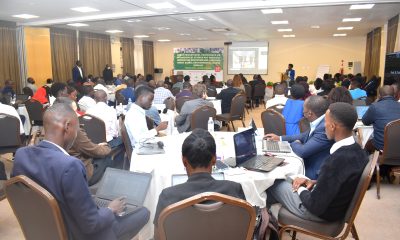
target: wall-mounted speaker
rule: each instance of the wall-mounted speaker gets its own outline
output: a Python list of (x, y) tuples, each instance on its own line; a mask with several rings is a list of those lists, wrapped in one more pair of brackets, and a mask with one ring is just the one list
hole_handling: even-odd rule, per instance
[(154, 71), (154, 73), (163, 73), (163, 68), (155, 68)]

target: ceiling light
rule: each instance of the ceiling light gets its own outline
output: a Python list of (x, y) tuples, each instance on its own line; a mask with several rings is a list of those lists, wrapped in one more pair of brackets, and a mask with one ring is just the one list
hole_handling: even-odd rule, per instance
[(85, 13), (94, 12), (101, 11), (99, 10), (94, 8), (88, 7), (79, 7), (75, 8), (71, 8), (71, 10), (80, 12)]
[(314, 29), (319, 29), (321, 27), (318, 25), (314, 25), (310, 27)]
[(237, 33), (233, 32), (226, 32), (228, 33), (224, 33), (224, 35), (229, 36), (234, 36), (239, 35)]
[(147, 35), (134, 35), (135, 38), (146, 38), (150, 36)]
[(286, 20), (282, 21), (271, 21), (271, 24), (275, 25), (279, 25), (288, 24), (290, 23)]
[(118, 30), (108, 30), (104, 32), (111, 33), (121, 33), (124, 31)]
[(344, 22), (357, 22), (361, 21), (362, 18), (345, 18), (341, 21)]
[(160, 39), (157, 41), (162, 42), (170, 42), (172, 40), (166, 39)]
[(172, 28), (167, 27), (154, 27), (152, 28), (160, 31), (168, 30)]
[(286, 29), (279, 29), (276, 31), (281, 32), (290, 32), (294, 31), (290, 28)]
[(90, 26), (88, 24), (80, 23), (71, 23), (66, 25), (69, 25), (67, 26), (79, 27)]
[(124, 20), (125, 22), (132, 23), (142, 22), (142, 20), (138, 19), (130, 19), (128, 20)]
[(263, 9), (260, 11), (264, 14), (270, 14), (279, 13), (283, 13), (282, 9), (281, 8), (277, 8), (275, 9)]
[(350, 26), (352, 27), (338, 27), (337, 30), (351, 30), (355, 27)]
[(17, 15), (12, 15), (12, 17), (27, 19), (38, 18), (39, 16), (28, 14), (19, 14)]
[(208, 38), (198, 38), (196, 39), (201, 41), (204, 40), (208, 40)]
[(153, 3), (145, 4), (150, 7), (158, 10), (163, 9), (169, 9), (176, 8), (176, 6), (168, 2), (161, 2), (157, 3)]
[(342, 37), (347, 36), (347, 34), (333, 34), (334, 37)]
[(358, 4), (356, 5), (352, 5), (350, 6), (350, 10), (354, 10), (365, 9), (370, 9), (374, 7), (374, 4)]
[(190, 36), (192, 34), (188, 33), (179, 33), (180, 36)]
[(283, 35), (284, 38), (294, 38), (296, 36), (292, 34), (293, 35)]
[(211, 28), (213, 29), (209, 29), (209, 31), (216, 32), (227, 32), (231, 30), (228, 28)]
[(201, 21), (203, 21), (207, 19), (200, 17), (196, 20)]
[(193, 18), (189, 18), (188, 21), (195, 21), (197, 20)]

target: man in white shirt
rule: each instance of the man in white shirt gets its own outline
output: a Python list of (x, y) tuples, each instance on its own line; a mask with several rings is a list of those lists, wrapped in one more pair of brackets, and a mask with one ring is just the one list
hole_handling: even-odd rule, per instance
[(94, 90), (102, 90), (106, 93), (107, 97), (107, 100), (110, 100), (109, 91), (107, 88), (106, 86), (105, 88), (105, 83), (104, 79), (100, 78), (95, 78), (96, 85), (94, 86)]
[(78, 102), (79, 107), (82, 112), (86, 112), (89, 108), (94, 107), (96, 104), (95, 100), (92, 97), (94, 93), (93, 87), (89, 85), (85, 86), (83, 86), (83, 93), (84, 95)]
[(169, 97), (173, 97), (173, 95), (169, 89), (164, 88), (164, 81), (161, 80), (157, 82), (157, 87), (154, 91), (154, 97), (153, 104), (163, 104), (164, 100)]
[(19, 118), (18, 119), (20, 123), (20, 135), (24, 135), (25, 134), (23, 125), (19, 115), (15, 108), (9, 105), (3, 104), (0, 101), (0, 113), (1, 113), (13, 116), (17, 118)]
[(138, 86), (135, 90), (136, 101), (131, 106), (126, 115), (125, 120), (125, 124), (133, 149), (135, 146), (136, 142), (139, 142), (145, 139), (151, 138), (157, 135), (159, 131), (163, 130), (167, 128), (167, 122), (161, 122), (157, 127), (150, 130), (147, 127), (145, 111), (151, 107), (154, 96), (154, 90), (147, 86)]
[(285, 105), (288, 98), (285, 96), (285, 92), (286, 90), (284, 85), (283, 84), (279, 84), (275, 86), (275, 96), (271, 99), (266, 102), (266, 108), (268, 108), (277, 105)]

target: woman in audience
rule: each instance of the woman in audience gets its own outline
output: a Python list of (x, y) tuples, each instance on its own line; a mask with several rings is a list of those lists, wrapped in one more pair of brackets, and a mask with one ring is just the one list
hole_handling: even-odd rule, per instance
[(353, 100), (348, 89), (344, 87), (337, 87), (333, 89), (332, 89), (328, 95), (328, 100), (330, 104), (337, 102), (343, 102), (347, 103), (352, 104)]
[(26, 86), (30, 88), (32, 90), (33, 94), (37, 91), (37, 88), (35, 84), (35, 80), (33, 78), (29, 77), (28, 77), (27, 81), (27, 85)]
[(334, 80), (332, 79), (327, 79), (323, 81), (322, 86), (323, 87), (321, 87), (323, 91), (317, 94), (317, 95), (321, 96), (325, 96), (329, 94), (331, 90), (335, 87)]
[(299, 122), (303, 116), (303, 107), (304, 101), (303, 99), (305, 95), (305, 90), (303, 86), (299, 84), (294, 84), (291, 88), (291, 98), (289, 98), (286, 102), (285, 106), (283, 109), (282, 113), (285, 119), (286, 129), (286, 135), (292, 135), (299, 134), (300, 132), (299, 126)]
[(244, 84), (243, 86), (242, 77), (241, 79), (240, 75), (236, 74), (235, 76), (234, 74), (233, 82), (232, 86), (235, 88), (237, 88), (244, 91), (245, 89)]
[(303, 100), (307, 99), (308, 97), (312, 95), (309, 89), (309, 86), (307, 82), (305, 81), (301, 81), (297, 84), (299, 84), (303, 86), (305, 90), (305, 94), (303, 98)]

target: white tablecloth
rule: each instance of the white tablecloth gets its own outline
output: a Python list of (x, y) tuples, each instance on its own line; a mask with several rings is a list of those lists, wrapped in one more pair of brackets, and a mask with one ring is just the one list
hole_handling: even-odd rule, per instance
[(30, 119), (26, 108), (25, 105), (19, 105), (17, 110), (18, 114), (23, 116), (25, 117), (24, 128), (25, 135), (28, 135), (31, 127)]
[(368, 126), (364, 125), (361, 121), (357, 121), (354, 127), (354, 129), (358, 129), (359, 139), (361, 142), (362, 147), (364, 148), (366, 143), (370, 138), (373, 134), (374, 130), (372, 125)]
[(217, 99), (208, 99), (208, 101), (210, 101), (213, 105), (216, 110), (216, 114), (220, 114), (222, 113), (221, 108), (221, 100)]
[[(138, 155), (133, 151), (130, 170), (133, 171), (152, 173), (152, 178), (148, 193), (145, 200), (144, 205), (150, 210), (151, 214), (149, 222), (142, 230), (139, 234), (139, 239), (149, 239), (153, 237), (154, 230), (153, 221), (159, 195), (163, 189), (171, 186), (171, 175), (186, 173), (181, 158), (181, 147), (184, 140), (190, 133), (185, 133), (177, 135), (171, 135), (154, 140), (157, 141), (163, 141), (166, 153), (158, 155)], [(225, 172), (225, 179), (235, 181), (241, 184), (247, 200), (250, 204), (265, 207), (266, 199), (266, 195), (265, 190), (272, 185), (275, 179), (282, 179), (289, 175), (302, 173), (304, 172), (302, 160), (295, 158), (287, 157), (286, 163), (290, 163), (280, 167), (268, 173), (250, 171), (240, 168), (230, 169)], [(222, 160), (235, 155), (233, 145), (233, 132), (215, 132), (214, 136), (217, 146), (217, 157), (220, 157)], [(257, 149), (261, 154), (261, 136), (257, 138)]]

